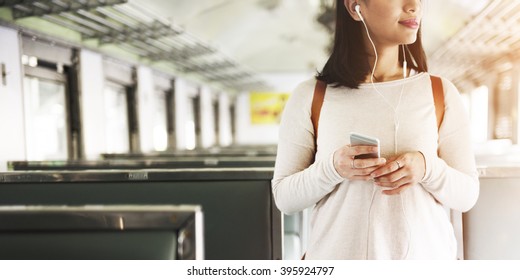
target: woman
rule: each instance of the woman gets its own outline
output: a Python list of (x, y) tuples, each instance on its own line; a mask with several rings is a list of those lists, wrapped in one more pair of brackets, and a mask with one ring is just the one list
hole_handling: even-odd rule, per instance
[[(422, 5), (420, 0), (337, 0), (335, 41), (332, 54), (317, 79), (327, 84), (317, 131), (315, 133), (311, 120), (311, 106), (316, 78), (302, 83), (294, 90), (285, 108), (281, 123), (275, 172), (272, 183), (276, 204), (282, 212), (290, 214), (314, 206), (311, 218), (311, 231), (305, 259), (455, 259), (457, 247), (454, 232), (444, 207), (467, 212), (476, 202), (479, 191), (478, 176), (470, 143), (469, 122), (456, 88), (447, 79), (442, 79), (445, 105), (442, 125), (438, 129), (432, 94), (432, 88), (420, 36)], [(381, 158), (355, 159), (355, 156), (374, 152), (376, 148), (369, 146), (350, 146), (348, 136), (352, 131), (375, 137), (381, 141)]]

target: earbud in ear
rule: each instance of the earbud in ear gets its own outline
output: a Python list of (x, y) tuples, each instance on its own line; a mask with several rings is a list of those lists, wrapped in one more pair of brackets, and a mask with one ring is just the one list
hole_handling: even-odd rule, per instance
[(402, 45), (403, 59), (403, 78), (407, 78), (407, 66), (406, 53), (404, 44)]
[(360, 17), (361, 21), (365, 22), (364, 21), (364, 20), (361, 14), (360, 9), (360, 5), (358, 4), (356, 4), (354, 8), (359, 17)]

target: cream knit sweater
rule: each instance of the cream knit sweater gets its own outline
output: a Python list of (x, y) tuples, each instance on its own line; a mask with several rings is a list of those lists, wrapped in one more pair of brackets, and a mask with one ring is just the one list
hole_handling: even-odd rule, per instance
[(371, 182), (348, 180), (340, 177), (333, 165), (333, 153), (340, 147), (349, 143), (349, 132), (356, 132), (380, 138), (381, 144), (381, 156), (387, 158), (394, 155), (394, 126), (393, 109), (373, 88), (371, 84), (363, 84), (357, 89), (328, 87), (320, 115), (316, 160), (314, 164), (314, 132), (310, 117), (310, 111), (315, 83), (314, 79), (301, 83), (294, 91), (285, 107), (281, 123), (276, 164), (272, 184), (276, 204), (282, 212), (289, 214), (314, 206), (311, 219), (311, 230), (306, 259), (455, 259), (457, 246), (452, 227), (443, 205), (459, 211), (468, 211), (476, 202), (479, 192), (479, 182), (470, 142), (469, 121), (457, 90), (448, 80), (442, 79), (445, 95), (445, 111), (444, 120), (438, 134), (430, 77), (426, 72), (405, 79), (375, 84), (380, 93), (395, 107), (403, 89), (402, 99), (398, 112), (400, 126), (397, 137), (397, 154), (409, 151), (421, 151), (426, 158), (426, 172), (422, 182), (404, 191), (399, 195), (390, 196), (382, 194), (381, 189)]

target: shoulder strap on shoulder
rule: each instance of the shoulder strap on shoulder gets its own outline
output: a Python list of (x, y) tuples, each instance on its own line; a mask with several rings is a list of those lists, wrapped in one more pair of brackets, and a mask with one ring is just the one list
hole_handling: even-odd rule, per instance
[(442, 123), (445, 109), (444, 98), (444, 92), (441, 78), (439, 77), (430, 75), (431, 82), (432, 86), (433, 96), (436, 114), (437, 120), (437, 126), (439, 130)]
[(327, 85), (326, 83), (320, 80), (317, 80), (313, 96), (311, 111), (311, 119), (313, 126), (314, 130), (314, 134), (315, 146), (317, 142), (316, 142), (318, 134), (318, 126), (321, 109), (324, 99), (324, 97)]
[[(312, 103), (311, 112), (311, 120), (313, 125), (314, 131), (314, 135), (315, 143), (317, 143), (318, 130), (318, 126), (321, 109), (324, 99), (327, 84), (323, 81), (317, 80), (315, 87)], [(437, 120), (437, 126), (439, 130), (443, 120), (445, 108), (444, 96), (444, 92), (441, 78), (437, 76), (430, 75), (432, 87), (435, 108)]]

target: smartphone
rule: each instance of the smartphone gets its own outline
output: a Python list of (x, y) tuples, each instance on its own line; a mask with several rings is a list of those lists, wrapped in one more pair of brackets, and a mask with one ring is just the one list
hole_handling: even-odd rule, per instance
[(363, 145), (370, 146), (377, 146), (377, 152), (368, 154), (366, 154), (355, 156), (355, 159), (376, 158), (380, 158), (380, 142), (377, 138), (356, 133), (355, 134), (354, 132), (350, 134), (350, 144), (353, 146)]

